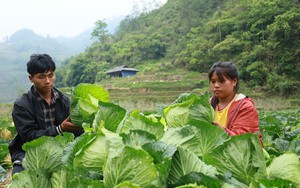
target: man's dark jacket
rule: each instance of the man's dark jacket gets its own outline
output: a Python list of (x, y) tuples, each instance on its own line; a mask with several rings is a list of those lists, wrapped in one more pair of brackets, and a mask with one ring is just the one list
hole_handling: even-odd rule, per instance
[[(44, 115), (42, 111), (42, 102), (44, 101), (39, 101), (33, 93), (33, 86), (27, 93), (23, 94), (23, 96), (16, 100), (13, 107), (12, 116), (16, 129), (18, 133), (15, 137), (11, 142), (9, 146), (10, 155), (11, 155), (12, 162), (16, 162), (20, 163), (23, 159), (25, 155), (22, 145), (27, 142), (31, 141), (42, 136), (57, 136), (59, 133), (55, 127), (47, 127), (45, 121)], [(57, 89), (53, 88), (59, 95), (55, 105), (55, 126), (59, 126), (69, 115), (69, 110), (70, 102), (69, 98), (64, 95), (59, 91)], [(83, 131), (78, 131), (73, 134), (76, 136), (80, 135)]]

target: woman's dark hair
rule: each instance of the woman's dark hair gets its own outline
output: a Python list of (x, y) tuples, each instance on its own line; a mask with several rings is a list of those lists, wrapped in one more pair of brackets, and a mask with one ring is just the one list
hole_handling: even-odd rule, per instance
[[(217, 62), (213, 64), (208, 73), (209, 82), (215, 72), (220, 80), (221, 81), (225, 81), (225, 78), (232, 80), (236, 78), (237, 80), (236, 86), (234, 88), (234, 92), (237, 93), (239, 84), (239, 80), (238, 71), (234, 64), (231, 62)], [(211, 100), (211, 105), (212, 105), (214, 109), (219, 102), (217, 97), (213, 96), (213, 97)]]
[(54, 72), (56, 68), (55, 64), (51, 57), (47, 54), (32, 54), (30, 57), (30, 59), (27, 64), (27, 72), (31, 75), (33, 75), (39, 73), (44, 73), (50, 71)]

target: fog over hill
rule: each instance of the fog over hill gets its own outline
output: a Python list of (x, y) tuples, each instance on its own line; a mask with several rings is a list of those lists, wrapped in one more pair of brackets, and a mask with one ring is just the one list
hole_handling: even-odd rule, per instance
[[(29, 56), (34, 53), (47, 53), (52, 57), (58, 66), (66, 59), (74, 55), (84, 52), (84, 50), (92, 44), (91, 33), (93, 29), (88, 29), (76, 37), (66, 38), (68, 37), (60, 37), (54, 38), (41, 36), (35, 33), (32, 30), (24, 28), (16, 32), (5, 41), (0, 44), (0, 90), (1, 88), (0, 97), (0, 103), (6, 103), (14, 101), (20, 94), (28, 90), (28, 89), (31, 84), (28, 79), (28, 76), (26, 70), (26, 64), (29, 60)], [(108, 28), (109, 32), (113, 33), (121, 18), (118, 18), (108, 23)]]

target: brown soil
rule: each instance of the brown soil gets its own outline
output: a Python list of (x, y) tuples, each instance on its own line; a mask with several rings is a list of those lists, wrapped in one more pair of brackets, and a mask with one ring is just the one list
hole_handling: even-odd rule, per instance
[(4, 188), (11, 183), (11, 170), (13, 169), (8, 169), (7, 172), (7, 178), (4, 182), (0, 182), (0, 188)]

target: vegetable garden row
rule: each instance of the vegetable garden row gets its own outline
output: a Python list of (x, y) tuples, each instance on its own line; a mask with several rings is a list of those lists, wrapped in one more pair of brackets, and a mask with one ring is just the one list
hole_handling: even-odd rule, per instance
[[(85, 129), (85, 133), (75, 139), (71, 133), (65, 133), (56, 137), (42, 137), (25, 144), (26, 155), (23, 164), (25, 171), (15, 175), (9, 187), (56, 188), (73, 187), (122, 188), (151, 187), (248, 187), (300, 187), (300, 120), (299, 111), (275, 113), (265, 112), (260, 112), (260, 126), (263, 136), (265, 148), (262, 148), (257, 134), (247, 134), (229, 137), (224, 130), (211, 124), (214, 116), (214, 112), (209, 103), (209, 94), (198, 95), (189, 93), (182, 93), (171, 105), (161, 106), (154, 112), (145, 114), (137, 110), (130, 112), (116, 104), (109, 102), (109, 93), (99, 85), (91, 84), (80, 84), (71, 91), (71, 120)], [(10, 122), (2, 121), (1, 132), (0, 158), (2, 166), (0, 170), (0, 182), (6, 178), (5, 169), (11, 168), (7, 158), (7, 144), (15, 132)]]

